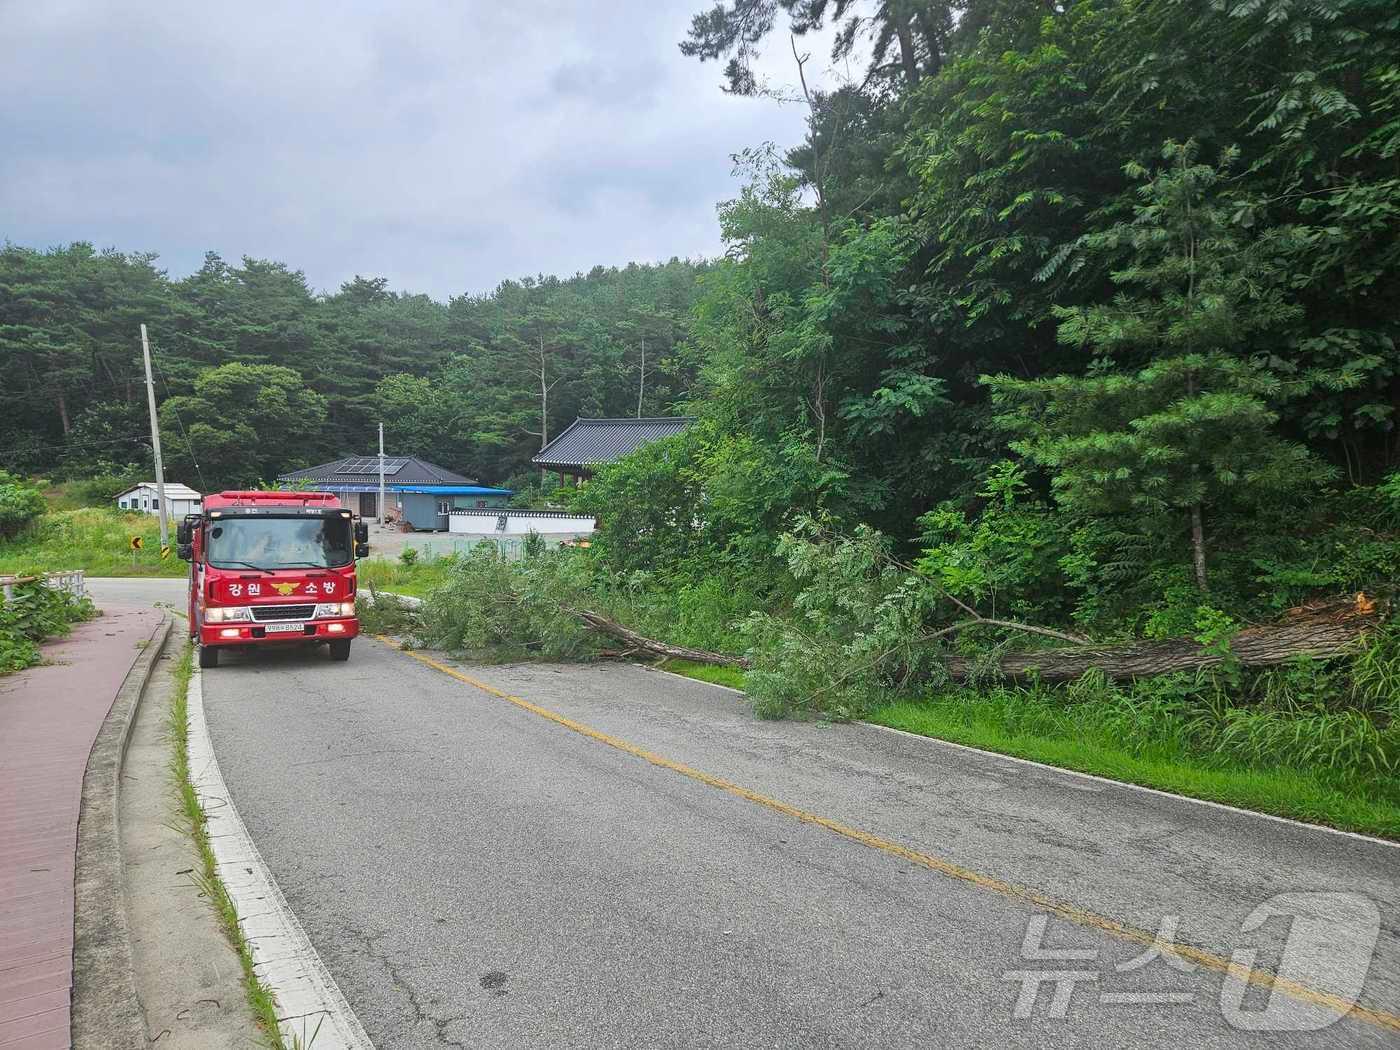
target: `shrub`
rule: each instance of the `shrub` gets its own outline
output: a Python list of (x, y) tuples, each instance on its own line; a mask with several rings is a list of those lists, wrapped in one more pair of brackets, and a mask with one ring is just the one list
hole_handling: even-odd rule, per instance
[(46, 505), (42, 494), (39, 489), (8, 473), (0, 471), (0, 538), (13, 536), (45, 513)]
[(15, 671), (38, 663), (40, 658), (38, 643), (51, 636), (67, 633), (72, 623), (90, 618), (94, 613), (92, 603), (86, 598), (79, 599), (63, 591), (49, 588), (37, 582), (15, 585), (12, 599), (6, 601), (0, 592), (0, 673)]
[(649, 443), (605, 468), (574, 496), (574, 508), (598, 517), (595, 549), (610, 569), (618, 572), (645, 571), (668, 577), (683, 572), (697, 579), (697, 569), (708, 575), (723, 570), (762, 580), (775, 571), (774, 544), (795, 514), (818, 512), (846, 480), (843, 472), (817, 460), (811, 448), (796, 438), (775, 446), (743, 434), (722, 433), (715, 425), (701, 421), (679, 435)]
[(974, 519), (951, 501), (919, 518), (923, 551), (918, 564), (919, 571), (937, 581), (947, 593), (997, 614), (1040, 622), (1056, 622), (1067, 618), (1073, 598), (1061, 562), (1070, 550), (1070, 537), (1060, 516), (1050, 504), (1032, 497), (1023, 467), (1006, 461), (991, 468), (978, 495), (987, 502)]

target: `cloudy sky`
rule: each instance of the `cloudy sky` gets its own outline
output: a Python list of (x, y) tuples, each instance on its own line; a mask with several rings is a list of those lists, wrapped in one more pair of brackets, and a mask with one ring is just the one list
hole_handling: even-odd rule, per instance
[[(39, 247), (80, 239), (125, 250), (154, 250), (174, 277), (196, 268), (206, 250), (277, 259), (304, 270), (314, 288), (332, 290), (357, 272), (440, 297), (488, 290), (504, 277), (718, 252), (714, 204), (735, 193), (729, 154), (767, 140), (789, 145), (801, 136), (799, 109), (720, 93), (721, 67), (684, 58), (676, 48), (693, 14), (712, 0), (518, 0), (508, 3), (467, 0), (201, 3), (0, 0), (0, 239)], [(774, 46), (771, 71), (778, 81), (792, 81), (791, 56)], [(827, 62), (824, 45), (811, 41), (818, 65)]]

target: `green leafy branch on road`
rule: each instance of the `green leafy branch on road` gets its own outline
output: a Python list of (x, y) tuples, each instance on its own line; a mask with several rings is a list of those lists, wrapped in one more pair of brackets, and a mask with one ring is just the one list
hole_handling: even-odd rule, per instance
[(201, 869), (194, 881), (215, 912), (221, 927), (239, 959), (249, 1004), (268, 1045), (275, 1050), (294, 1050), (301, 1044), (295, 1038), (290, 1048), (279, 1029), (276, 997), (255, 971), (250, 947), (242, 929), (235, 905), (217, 872), (217, 865), (209, 839), (206, 816), (190, 774), (188, 747), (188, 691), (193, 672), (193, 646), (187, 642), (174, 669), (175, 687), (167, 724), (171, 747), (171, 778), (177, 797), (180, 821), (199, 854)]

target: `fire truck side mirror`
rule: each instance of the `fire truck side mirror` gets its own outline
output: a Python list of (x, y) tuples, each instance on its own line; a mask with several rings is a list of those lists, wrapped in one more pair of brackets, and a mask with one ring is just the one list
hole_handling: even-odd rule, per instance
[[(192, 544), (192, 528), (188, 522), (182, 521), (177, 525), (176, 536), (177, 545), (182, 548)], [(185, 557), (182, 553), (181, 557)]]
[(369, 539), (369, 531), (367, 523), (360, 521), (355, 524), (354, 529), (354, 534), (355, 542), (359, 545), (367, 544)]
[(179, 543), (176, 548), (177, 556), (182, 560), (191, 561), (193, 557), (193, 543)]
[(369, 556), (370, 550), (368, 543), (357, 543), (355, 547), (355, 558), (360, 559), (365, 558)]

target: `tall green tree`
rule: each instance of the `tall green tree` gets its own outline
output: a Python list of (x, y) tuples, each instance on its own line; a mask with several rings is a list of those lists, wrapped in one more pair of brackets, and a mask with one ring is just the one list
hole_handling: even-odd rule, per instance
[(210, 487), (256, 484), (315, 461), (316, 438), (326, 423), (327, 405), (324, 397), (307, 388), (298, 372), (280, 366), (232, 363), (200, 373), (192, 394), (167, 399), (159, 409), (162, 432), (175, 438), (164, 446), (173, 470), (202, 477)]
[(1132, 162), (1126, 174), (1142, 182), (1134, 220), (1082, 238), (1082, 251), (1124, 260), (1112, 278), (1120, 290), (1110, 303), (1056, 309), (1062, 343), (1099, 354), (1086, 376), (1063, 375), (1027, 380), (1002, 375), (985, 380), (1006, 412), (1001, 421), (1020, 435), (1012, 447), (1049, 472), (1056, 497), (1066, 510), (1085, 517), (1128, 513), (1149, 524), (1177, 519), (1188, 528), (1194, 578), (1200, 591), (1208, 590), (1207, 517), (1216, 508), (1254, 506), (1320, 479), (1326, 473), (1303, 446), (1280, 435), (1275, 407), (1298, 382), (1269, 369), (1267, 361), (1246, 352), (1260, 333), (1285, 331), (1301, 312), (1288, 298), (1267, 246), (1233, 226), (1219, 168), (1198, 161), (1194, 143), (1165, 145), (1162, 168), (1153, 173)]
[(902, 79), (910, 87), (941, 69), (962, 4), (936, 0), (730, 0), (694, 16), (688, 36), (680, 45), (682, 53), (704, 61), (726, 59), (725, 74), (728, 92), (749, 96), (762, 90), (751, 66), (762, 40), (775, 29), (780, 12), (788, 16), (788, 31), (797, 37), (835, 25), (832, 61), (847, 59), (863, 39), (870, 46), (867, 78)]

